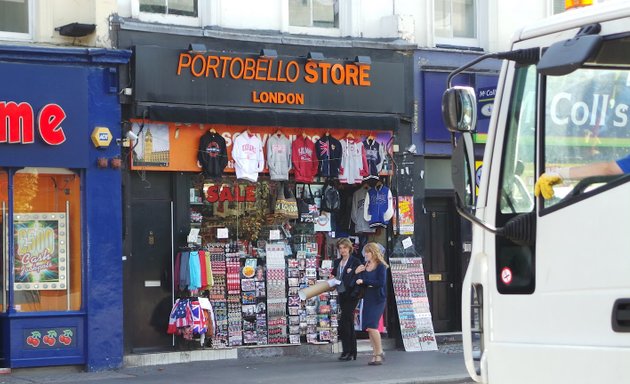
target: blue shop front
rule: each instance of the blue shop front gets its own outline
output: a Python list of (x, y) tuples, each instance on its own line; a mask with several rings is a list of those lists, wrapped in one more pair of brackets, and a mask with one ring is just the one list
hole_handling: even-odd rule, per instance
[[(422, 49), (413, 53), (416, 66), (413, 76), (414, 122), (409, 136), (410, 142), (400, 162), (405, 169), (409, 163), (410, 173), (401, 176), (400, 184), (411, 186), (412, 190), (402, 191), (403, 194), (412, 195), (415, 215), (414, 240), (416, 251), (423, 256), (424, 270), (427, 277), (427, 289), (435, 333), (461, 332), (461, 286), (470, 255), (471, 232), (469, 223), (460, 219), (453, 202), (453, 188), (451, 178), (451, 158), (452, 154), (451, 137), (443, 122), (441, 104), (443, 94), (447, 87), (447, 79), (450, 72), (484, 53), (480, 51), (456, 49)], [(483, 169), (481, 162), (496, 90), (501, 62), (489, 60), (480, 63), (470, 70), (462, 72), (453, 78), (453, 85), (463, 85), (475, 88), (479, 107), (477, 114), (477, 131), (474, 138), (478, 173)]]
[(30, 46), (0, 46), (0, 229), (0, 248), (2, 252), (0, 306), (0, 366), (12, 368), (58, 365), (85, 365), (87, 370), (111, 369), (122, 366), (123, 340), (121, 223), (122, 219), (120, 156), (121, 111), (118, 96), (118, 66), (129, 62), (129, 51), (99, 49), (49, 48)]

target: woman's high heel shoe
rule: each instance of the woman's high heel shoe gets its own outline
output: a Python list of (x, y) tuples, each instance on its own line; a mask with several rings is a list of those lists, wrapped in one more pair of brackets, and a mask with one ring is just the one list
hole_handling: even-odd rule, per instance
[(368, 363), (368, 365), (376, 366), (377, 365), (382, 365), (384, 358), (384, 354), (382, 353), (378, 354), (374, 354), (373, 356), (373, 360)]
[(357, 353), (356, 352), (352, 352), (345, 354), (343, 354), (340, 358), (339, 356), (339, 360), (344, 361), (356, 360)]

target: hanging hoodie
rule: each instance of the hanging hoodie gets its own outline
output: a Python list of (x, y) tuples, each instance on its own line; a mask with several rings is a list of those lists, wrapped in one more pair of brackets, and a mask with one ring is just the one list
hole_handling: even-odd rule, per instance
[(292, 142), (292, 159), (295, 177), (296, 182), (305, 183), (311, 183), (318, 170), (318, 161), (315, 152), (315, 145), (311, 139), (304, 135), (300, 135)]
[(377, 185), (377, 186), (369, 189), (365, 199), (364, 208), (364, 217), (366, 221), (368, 221), (370, 227), (387, 227), (389, 221), (393, 216), (394, 211), (393, 206), (393, 197), (389, 188), (384, 185)]
[(267, 163), (269, 170), (271, 180), (287, 181), (289, 177), (289, 171), (291, 168), (291, 142), (286, 136), (281, 133), (277, 133), (267, 138)]
[(256, 182), (258, 177), (258, 173), (264, 169), (264, 158), (261, 140), (257, 136), (244, 131), (234, 139), (232, 151), (232, 156), (234, 161), (237, 179), (243, 179)]
[(341, 162), (342, 152), (341, 143), (336, 139), (327, 133), (324, 137), (321, 138), (315, 143), (316, 153), (318, 160), (319, 168), (318, 175), (324, 177), (332, 177), (337, 178), (339, 175), (339, 169)]
[(220, 135), (215, 132), (207, 131), (200, 139), (198, 149), (198, 160), (200, 165), (201, 165), (204, 176), (212, 178), (221, 177), (228, 162), (226, 143), (225, 139)]
[(355, 226), (355, 233), (371, 233), (375, 232), (375, 229), (370, 227), (369, 222), (365, 218), (365, 210), (364, 206), (368, 189), (362, 186), (354, 192), (352, 199), (351, 212), (351, 219)]
[(379, 174), (382, 169), (383, 163), (385, 156), (383, 145), (379, 144), (375, 139), (366, 139), (363, 143), (365, 148), (367, 165), (368, 165), (368, 175), (364, 178), (366, 179), (372, 178), (377, 180)]
[(365, 152), (365, 149), (362, 142), (354, 139), (345, 138), (341, 140), (342, 152), (340, 171), (339, 179), (341, 183), (353, 184), (360, 183), (367, 174), (367, 164)]

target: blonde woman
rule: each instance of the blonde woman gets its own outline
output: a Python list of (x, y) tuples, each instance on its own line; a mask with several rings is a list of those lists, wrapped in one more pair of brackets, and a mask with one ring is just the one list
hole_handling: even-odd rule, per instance
[(356, 284), (365, 286), (365, 291), (363, 305), (362, 320), (363, 328), (367, 330), (373, 351), (373, 359), (367, 364), (372, 365), (382, 365), (384, 354), (382, 348), (381, 338), (378, 328), (380, 318), (384, 311), (386, 300), (387, 263), (385, 262), (383, 253), (379, 244), (371, 242), (365, 245), (363, 252), (367, 264), (357, 267), (356, 272), (362, 275), (356, 280)]

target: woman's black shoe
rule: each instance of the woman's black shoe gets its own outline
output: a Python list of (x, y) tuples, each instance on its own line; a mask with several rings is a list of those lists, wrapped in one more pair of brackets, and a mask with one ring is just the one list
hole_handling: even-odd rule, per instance
[(351, 353), (344, 354), (343, 353), (341, 357), (339, 357), (339, 360), (344, 361), (356, 360), (357, 353), (355, 352), (349, 352)]

